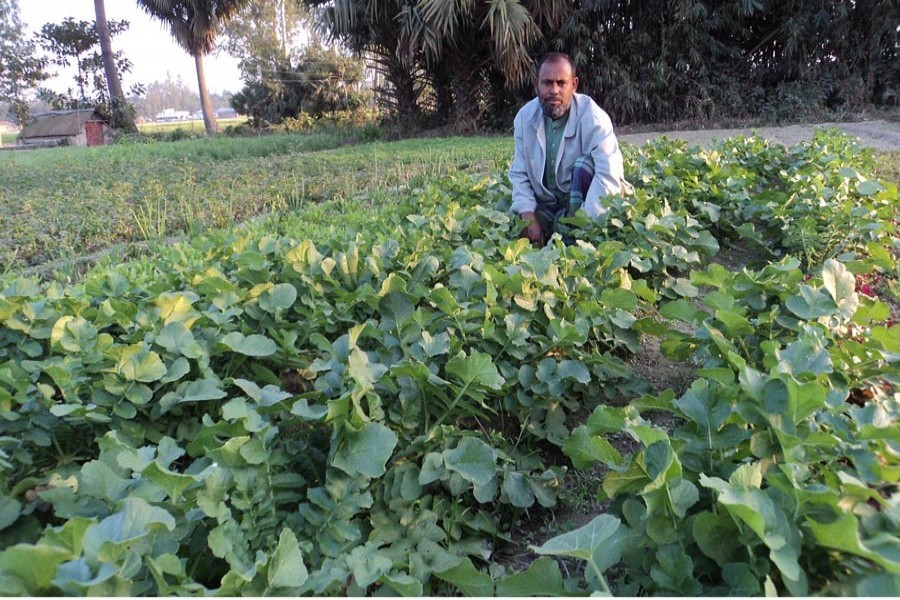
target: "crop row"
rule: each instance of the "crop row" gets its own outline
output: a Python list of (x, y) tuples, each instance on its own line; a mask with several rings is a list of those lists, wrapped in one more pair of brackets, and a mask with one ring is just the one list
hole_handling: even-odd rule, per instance
[(476, 146), (459, 139), (361, 144), (345, 147), (343, 137), (322, 134), (305, 137), (281, 135), (244, 139), (189, 140), (164, 144), (124, 144), (99, 148), (67, 148), (0, 154), (0, 271), (17, 273), (24, 267), (74, 259), (119, 244), (139, 241), (160, 242), (172, 236), (193, 236), (212, 228), (230, 226), (258, 215), (296, 209), (325, 201), (344, 200), (365, 195), (376, 201), (395, 195), (398, 188), (440, 177), (477, 165), (481, 171), (492, 171), (507, 158), (507, 139), (485, 138)]
[[(626, 165), (637, 192), (616, 200), (597, 223), (577, 216), (568, 223), (578, 241), (535, 249), (515, 237), (521, 225), (497, 207), (510, 194), (505, 178), (443, 180), (310, 240), (301, 238), (302, 213), (196, 237), (148, 259), (92, 271), (75, 287), (17, 278), (0, 295), (0, 533), (0, 581), (9, 594), (127, 595), (422, 594), (513, 595), (601, 592), (673, 595), (841, 592), (861, 595), (896, 591), (898, 515), (897, 334), (889, 303), (856, 291), (857, 277), (896, 277), (896, 186), (866, 178), (869, 164), (846, 139), (822, 135), (787, 152), (756, 139), (730, 140), (707, 152), (664, 141), (638, 149)], [(516, 521), (554, 513), (570, 470), (591, 469), (610, 510), (531, 549), (541, 557), (519, 571), (501, 557), (520, 541)], [(651, 394), (624, 359), (655, 337), (666, 356), (697, 367), (690, 389)], [(731, 271), (711, 261), (732, 245), (756, 248), (766, 260)], [(653, 422), (661, 410), (675, 416), (671, 430)], [(624, 432), (634, 443), (630, 453), (613, 443)], [(846, 228), (836, 242), (829, 228)]]

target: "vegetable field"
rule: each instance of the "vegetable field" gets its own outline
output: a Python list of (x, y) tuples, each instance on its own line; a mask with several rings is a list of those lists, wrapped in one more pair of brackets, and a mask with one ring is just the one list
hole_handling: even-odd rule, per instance
[[(626, 152), (626, 172), (636, 194), (612, 199), (609, 212), (594, 223), (579, 214), (567, 223), (578, 242), (535, 249), (515, 237), (521, 225), (498, 207), (511, 193), (501, 167), (494, 176), (436, 178), (378, 201), (347, 200), (338, 226), (310, 228), (309, 206), (160, 248), (153, 256), (95, 268), (74, 285), (7, 275), (0, 297), (0, 586), (6, 595), (542, 595), (602, 593), (621, 595), (896, 595), (900, 589), (900, 475), (897, 184), (873, 178), (874, 158), (844, 137), (824, 132), (788, 150), (755, 137), (726, 140), (705, 151), (663, 139)], [(652, 340), (665, 360), (683, 364), (691, 374), (689, 385), (653, 391), (628, 362)], [(585, 484), (603, 509), (577, 515), (572, 483)]]

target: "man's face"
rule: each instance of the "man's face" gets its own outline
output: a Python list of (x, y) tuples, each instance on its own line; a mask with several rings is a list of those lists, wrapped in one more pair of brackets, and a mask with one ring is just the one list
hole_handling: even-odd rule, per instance
[(545, 62), (541, 67), (536, 84), (536, 90), (544, 115), (556, 120), (564, 116), (569, 109), (572, 97), (577, 88), (578, 80), (574, 75), (568, 62), (563, 60)]

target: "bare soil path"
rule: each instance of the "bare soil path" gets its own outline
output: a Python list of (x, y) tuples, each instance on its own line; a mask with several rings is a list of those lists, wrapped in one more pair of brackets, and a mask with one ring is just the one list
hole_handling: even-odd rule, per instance
[(636, 144), (641, 144), (648, 140), (665, 135), (671, 139), (687, 140), (690, 144), (707, 145), (713, 140), (730, 138), (740, 135), (751, 135), (755, 133), (773, 142), (789, 146), (811, 139), (816, 128), (838, 128), (857, 138), (862, 146), (882, 151), (900, 150), (900, 123), (882, 120), (847, 123), (826, 123), (807, 125), (794, 125), (779, 127), (767, 127), (672, 131), (621, 134), (616, 136), (621, 140)]

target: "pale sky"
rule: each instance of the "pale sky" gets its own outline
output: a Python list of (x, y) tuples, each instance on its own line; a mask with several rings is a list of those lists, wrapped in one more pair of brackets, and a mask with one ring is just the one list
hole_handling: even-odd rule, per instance
[[(155, 81), (165, 81), (167, 71), (175, 78), (181, 76), (187, 88), (193, 90), (197, 87), (196, 72), (193, 58), (175, 42), (167, 28), (138, 8), (135, 0), (104, 0), (108, 20), (127, 20), (130, 24), (128, 31), (112, 38), (113, 51), (122, 51), (133, 64), (132, 71), (122, 77), (126, 94), (133, 83), (149, 84)], [(19, 0), (20, 18), (31, 33), (37, 33), (46, 22), (60, 23), (67, 17), (90, 21), (95, 20), (94, 0)], [(243, 88), (236, 59), (222, 51), (203, 57), (207, 87), (211, 93), (236, 92)], [(71, 77), (59, 76), (41, 84), (60, 92), (74, 86)], [(58, 67), (51, 67), (51, 71), (60, 71)]]

